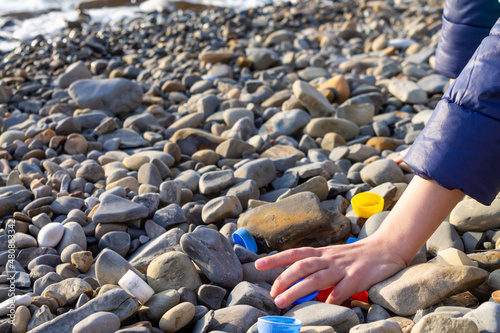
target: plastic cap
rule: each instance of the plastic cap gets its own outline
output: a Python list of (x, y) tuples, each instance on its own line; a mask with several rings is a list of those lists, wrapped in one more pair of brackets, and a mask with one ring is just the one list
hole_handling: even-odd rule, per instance
[(351, 204), (354, 211), (356, 215), (362, 218), (368, 218), (373, 215), (377, 213), (382, 212), (384, 207), (384, 198), (377, 194), (368, 192), (360, 193), (354, 196), (351, 200)]
[(346, 242), (346, 244), (350, 244), (358, 241), (360, 240), (357, 238), (351, 237), (350, 236)]
[(287, 317), (273, 316), (266, 316), (258, 318), (257, 324), (258, 330), (259, 333), (299, 333), (302, 325), (302, 323), (299, 319)]
[(249, 250), (255, 253), (257, 253), (258, 249), (257, 250), (257, 245), (254, 238), (248, 230), (244, 228), (239, 228), (232, 234), (232, 238), (235, 244), (237, 244), (244, 247)]
[[(315, 291), (311, 293), (298, 299), (294, 302), (291, 304), (296, 305), (310, 301), (316, 297), (318, 295), (319, 291)], [(292, 286), (298, 283), (303, 280), (305, 279), (303, 278), (302, 278), (292, 285)]]

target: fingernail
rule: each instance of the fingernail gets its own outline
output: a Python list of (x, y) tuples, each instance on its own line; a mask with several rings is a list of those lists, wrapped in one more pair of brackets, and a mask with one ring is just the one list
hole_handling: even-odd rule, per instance
[(285, 299), (283, 297), (279, 296), (275, 299), (275, 304), (279, 307), (283, 307), (285, 303)]
[(260, 259), (256, 261), (255, 264), (256, 268), (263, 268), (265, 265), (265, 261)]

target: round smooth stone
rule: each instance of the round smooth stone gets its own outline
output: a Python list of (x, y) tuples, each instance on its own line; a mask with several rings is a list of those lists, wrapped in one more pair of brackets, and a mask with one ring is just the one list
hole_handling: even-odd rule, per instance
[(195, 312), (195, 307), (192, 303), (188, 302), (184, 302), (175, 306), (164, 314), (161, 319), (159, 325), (160, 329), (167, 333), (176, 332), (180, 329), (186, 325), (194, 318)]
[(62, 251), (60, 256), (63, 263), (70, 263), (71, 261), (71, 255), (74, 253), (83, 251), (83, 249), (77, 244), (71, 244)]
[(57, 245), (61, 240), (64, 234), (64, 227), (61, 223), (57, 223), (53, 222), (55, 223), (50, 223), (44, 226), (40, 231), (37, 238), (39, 247), (49, 247), (53, 248), (57, 246)]
[(73, 155), (81, 154), (85, 154), (87, 151), (88, 143), (86, 139), (83, 135), (75, 133), (73, 133), (68, 136), (66, 141), (64, 145), (64, 148), (67, 153)]
[(500, 290), (498, 290), (494, 291), (491, 295), (491, 296), (495, 302), (500, 303)]
[(113, 333), (120, 329), (120, 318), (116, 314), (108, 312), (96, 312), (83, 320), (76, 324), (72, 331), (74, 333), (82, 333), (86, 332), (101, 333)]
[(105, 248), (109, 248), (124, 257), (129, 252), (131, 239), (129, 234), (125, 232), (121, 231), (113, 231), (105, 234), (99, 241), (98, 245), (101, 250)]

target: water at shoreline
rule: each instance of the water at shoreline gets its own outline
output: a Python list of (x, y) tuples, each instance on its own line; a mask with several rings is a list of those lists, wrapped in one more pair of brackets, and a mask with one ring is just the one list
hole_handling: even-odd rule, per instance
[[(22, 1), (16, 0), (0, 0), (0, 16), (11, 13), (28, 12), (38, 12), (48, 10), (54, 10), (69, 11), (74, 9), (76, 4), (84, 1), (80, 0), (26, 0)], [(254, 7), (264, 4), (273, 2), (273, 0), (233, 0), (229, 1), (225, 0), (187, 0), (194, 4), (199, 4), (212, 5), (222, 7), (229, 7), (237, 9), (242, 9)], [(161, 2), (157, 0), (147, 1), (150, 2)]]
[[(18, 42), (31, 39), (38, 35), (49, 36), (63, 29), (66, 25), (66, 21), (71, 21), (77, 19), (77, 13), (74, 6), (82, 0), (26, 0), (21, 2), (17, 0), (0, 0), (0, 52), (5, 52), (13, 49), (17, 46)], [(138, 11), (148, 11), (156, 9), (162, 4), (162, 0), (149, 0), (138, 6), (117, 7), (93, 9), (87, 11), (93, 22), (111, 22), (136, 16)], [(244, 9), (254, 7), (278, 0), (233, 0), (229, 3), (231, 7), (237, 9)], [(5, 24), (9, 19), (9, 14), (15, 14), (18, 13), (43, 13), (34, 17), (21, 20), (17, 19), (11, 20), (10, 24)], [(227, 0), (190, 0), (190, 2), (197, 4), (204, 4), (218, 6), (228, 6)]]
[[(9, 51), (16, 47), (18, 41), (22, 41), (31, 39), (38, 35), (49, 36), (61, 30), (67, 25), (66, 21), (71, 21), (77, 19), (77, 10), (73, 10), (57, 11), (53, 11), (30, 18), (22, 20), (15, 20), (13, 25), (0, 28), (0, 51)], [(138, 7), (118, 7), (112, 8), (93, 9), (88, 11), (93, 21), (105, 22), (109, 22), (137, 15)]]

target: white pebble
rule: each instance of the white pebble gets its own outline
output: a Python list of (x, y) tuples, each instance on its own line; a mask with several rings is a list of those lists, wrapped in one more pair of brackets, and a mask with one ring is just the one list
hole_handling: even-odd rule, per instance
[(18, 295), (8, 299), (1, 303), (0, 304), (0, 317), (2, 317), (9, 313), (12, 307), (12, 303), (16, 304), (15, 305), (14, 309), (21, 305), (28, 306), (32, 303), (32, 298), (28, 295)]
[(128, 270), (126, 274), (118, 281), (118, 284), (130, 294), (139, 300), (140, 303), (145, 304), (151, 297), (154, 293), (154, 290), (143, 280), (136, 274), (132, 271)]
[(95, 197), (89, 197), (85, 199), (85, 203), (88, 209), (92, 209), (93, 208), (99, 203), (99, 199)]
[(54, 223), (49, 223), (42, 228), (39, 233), (37, 238), (38, 240), (39, 247), (49, 247), (53, 248), (57, 246), (57, 245), (61, 240), (64, 234), (64, 227), (61, 223), (53, 222)]

